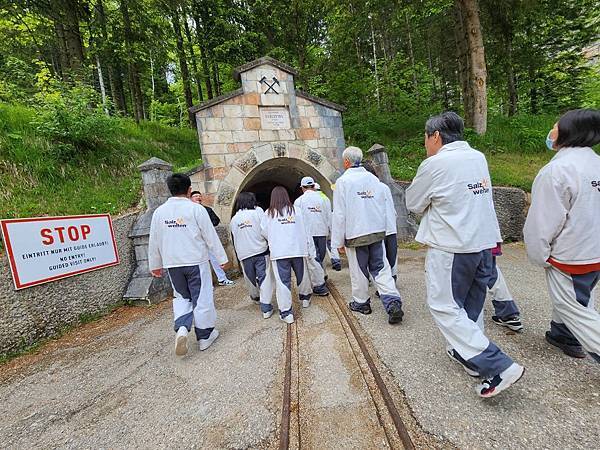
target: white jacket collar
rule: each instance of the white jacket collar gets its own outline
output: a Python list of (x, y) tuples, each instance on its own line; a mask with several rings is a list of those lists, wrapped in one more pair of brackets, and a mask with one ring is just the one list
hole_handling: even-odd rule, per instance
[(555, 160), (568, 155), (571, 154), (578, 152), (594, 152), (594, 150), (590, 147), (564, 147), (557, 151), (556, 153), (551, 160)]
[(465, 141), (455, 141), (453, 142), (452, 142), (442, 146), (438, 152), (438, 154), (445, 151), (460, 150), (466, 150), (471, 149), (470, 145)]

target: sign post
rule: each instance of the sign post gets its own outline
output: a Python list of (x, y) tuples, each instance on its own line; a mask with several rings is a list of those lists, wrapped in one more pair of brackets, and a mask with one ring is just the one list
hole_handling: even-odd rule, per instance
[(110, 215), (102, 214), (99, 215), (88, 215), (0, 220), (0, 224), (16, 290), (119, 264), (119, 258)]

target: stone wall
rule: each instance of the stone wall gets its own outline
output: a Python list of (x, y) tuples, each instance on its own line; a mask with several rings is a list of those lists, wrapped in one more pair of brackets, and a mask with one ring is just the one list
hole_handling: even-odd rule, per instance
[(110, 306), (122, 301), (123, 295), (136, 264), (132, 240), (127, 237), (138, 213), (131, 213), (113, 219), (113, 225), (120, 258), (120, 265), (102, 269), (17, 291), (14, 288), (7, 257), (4, 253), (0, 254), (0, 354), (19, 350), (47, 337), (57, 334), (62, 327), (77, 323), (82, 315), (102, 312)]
[[(523, 229), (529, 205), (528, 195), (524, 191), (518, 188), (504, 187), (494, 187), (493, 192), (494, 202), (497, 216), (502, 236), (505, 241), (523, 241)], [(397, 181), (398, 186), (404, 190), (409, 186), (411, 182)], [(411, 213), (411, 215), (418, 224), (420, 218)]]

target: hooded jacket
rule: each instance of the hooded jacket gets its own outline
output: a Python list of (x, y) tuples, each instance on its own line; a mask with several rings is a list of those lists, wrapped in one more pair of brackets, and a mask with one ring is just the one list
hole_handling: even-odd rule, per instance
[(496, 247), (498, 243), (502, 241), (493, 201), (491, 181), (485, 156), (480, 152), (471, 148), (466, 141), (456, 141), (443, 146), (437, 154), (426, 159), (422, 162), (413, 181), (406, 191), (406, 205), (409, 210), (417, 214), (423, 214), (416, 238), (417, 241), (431, 247), (451, 253), (473, 253)]

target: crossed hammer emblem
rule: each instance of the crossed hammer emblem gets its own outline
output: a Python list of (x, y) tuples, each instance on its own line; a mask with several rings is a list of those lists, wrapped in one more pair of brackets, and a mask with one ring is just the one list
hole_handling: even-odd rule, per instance
[(275, 86), (280, 84), (276, 77), (272, 77), (272, 83), (269, 83), (268, 79), (264, 76), (263, 76), (260, 81), (261, 84), (265, 84), (268, 88), (265, 92), (265, 94), (272, 92), (275, 94), (280, 94), (275, 90)]

